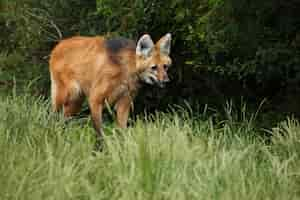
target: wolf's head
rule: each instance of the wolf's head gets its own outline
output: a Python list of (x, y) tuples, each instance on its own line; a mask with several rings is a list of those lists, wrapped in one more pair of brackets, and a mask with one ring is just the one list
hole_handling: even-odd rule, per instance
[(169, 58), (170, 53), (171, 41), (171, 34), (169, 33), (164, 36), (155, 44), (153, 42), (150, 35), (146, 34), (141, 37), (138, 41), (136, 48), (136, 65), (137, 69), (141, 72), (139, 77), (145, 82), (152, 85), (157, 85), (161, 87), (165, 87), (165, 83), (169, 82), (169, 78), (167, 73), (168, 69), (171, 65), (172, 61), (170, 57)]

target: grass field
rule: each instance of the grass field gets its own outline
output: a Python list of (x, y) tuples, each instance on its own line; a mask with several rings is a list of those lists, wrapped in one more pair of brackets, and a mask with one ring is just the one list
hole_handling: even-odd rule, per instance
[[(256, 127), (255, 114), (240, 113), (238, 120), (229, 105), (226, 109), (227, 116), (222, 120), (217, 121), (203, 113), (197, 116), (192, 114), (189, 110), (175, 108), (168, 113), (145, 117), (141, 116), (133, 122), (131, 127), (124, 131), (119, 130), (109, 123), (105, 124), (105, 146), (103, 152), (95, 151), (94, 146), (95, 141), (94, 134), (89, 118), (80, 118), (66, 121), (61, 115), (51, 113), (49, 103), (41, 99), (36, 99), (29, 97), (17, 97), (12, 96), (0, 98), (0, 199), (45, 200), (92, 199), (122, 199), (126, 200), (141, 199), (170, 200), (193, 199), (223, 199), (227, 200), (240, 199), (273, 199), (300, 199), (300, 124), (296, 120), (288, 119), (267, 130), (262, 130)], [(271, 135), (268, 139), (261, 137), (263, 131)]]

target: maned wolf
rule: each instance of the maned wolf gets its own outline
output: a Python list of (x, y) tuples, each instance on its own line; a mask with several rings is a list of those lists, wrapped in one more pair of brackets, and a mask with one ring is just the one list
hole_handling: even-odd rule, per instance
[(164, 35), (155, 45), (148, 34), (143, 35), (136, 44), (134, 41), (122, 38), (118, 39), (108, 39), (99, 36), (95, 37), (82, 37), (78, 36), (63, 40), (57, 45), (51, 53), (50, 62), (51, 90), (52, 105), (54, 111), (58, 111), (63, 107), (64, 116), (71, 116), (79, 112), (85, 96), (88, 97), (89, 105), (91, 112), (93, 124), (99, 136), (101, 136), (101, 129), (102, 111), (106, 101), (111, 104), (115, 103), (118, 125), (123, 128), (127, 126), (128, 117), (131, 105), (139, 87), (141, 81), (162, 87), (169, 81), (167, 71), (172, 61), (169, 56), (171, 43), (171, 33)]

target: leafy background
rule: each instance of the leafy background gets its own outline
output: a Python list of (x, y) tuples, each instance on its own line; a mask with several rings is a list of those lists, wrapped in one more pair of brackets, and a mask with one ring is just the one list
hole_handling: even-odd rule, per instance
[(148, 88), (142, 91), (137, 100), (136, 109), (142, 111), (146, 104), (148, 110), (164, 109), (169, 104), (180, 104), (186, 101), (192, 104), (202, 104), (223, 105), (225, 99), (242, 97), (249, 102), (255, 104), (263, 98), (268, 98), (268, 109), (284, 112), (300, 113), (299, 101), (300, 61), (300, 2), (296, 0), (285, 1), (273, 0), (260, 1), (256, 0), (180, 0), (164, 1), (154, 0), (150, 1), (142, 0), (87, 0), (1, 0), (0, 9), (0, 24), (1, 28), (0, 37), (0, 85), (1, 91), (9, 91), (13, 88), (20, 90), (26, 89), (33, 94), (48, 97), (50, 84), (48, 70), (48, 60), (50, 51), (61, 39), (75, 35), (106, 35), (110, 37), (122, 35), (136, 40), (142, 33), (150, 33), (154, 40), (158, 39), (164, 34), (170, 31), (173, 35), (172, 54), (174, 65), (170, 71), (172, 82), (165, 90), (152, 89)]
[[(299, 102), (300, 16), (300, 0), (281, 1), (277, 0), (196, 0), (149, 1), (143, 0), (0, 0), (0, 167), (0, 199), (81, 199), (223, 199), (300, 199), (300, 124), (296, 117), (300, 112)], [(95, 133), (89, 116), (84, 113), (74, 119), (65, 119), (61, 113), (52, 113), (50, 100), (48, 62), (50, 51), (61, 39), (76, 35), (89, 35), (124, 36), (136, 39), (144, 33), (150, 33), (155, 41), (167, 32), (173, 33), (172, 50), (173, 66), (170, 70), (172, 81), (165, 90), (144, 87), (135, 104), (137, 115), (129, 120), (131, 124), (128, 129), (120, 130), (108, 118), (114, 116), (106, 114), (104, 122), (105, 144), (102, 152), (95, 150)]]

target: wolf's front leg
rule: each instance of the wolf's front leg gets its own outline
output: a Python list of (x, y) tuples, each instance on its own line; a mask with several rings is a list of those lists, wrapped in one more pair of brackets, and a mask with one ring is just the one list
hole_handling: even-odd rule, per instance
[(132, 100), (130, 96), (128, 95), (126, 95), (122, 97), (116, 102), (117, 118), (117, 122), (119, 127), (122, 128), (126, 128), (131, 105), (132, 104)]
[(93, 126), (95, 129), (97, 133), (97, 140), (101, 141), (103, 139), (102, 126), (102, 117), (103, 105), (103, 101), (101, 101), (97, 99), (91, 98), (89, 101), (91, 113), (92, 118)]

